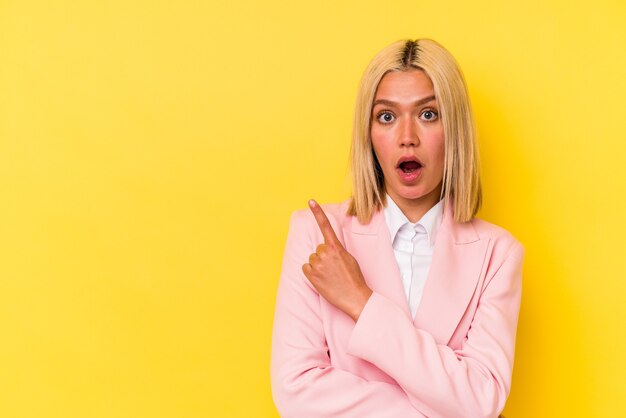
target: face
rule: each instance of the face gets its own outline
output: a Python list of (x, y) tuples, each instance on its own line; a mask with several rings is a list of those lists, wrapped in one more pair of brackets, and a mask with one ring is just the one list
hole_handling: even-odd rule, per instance
[(388, 72), (382, 79), (376, 91), (372, 113), (371, 135), (373, 148), (384, 175), (386, 190), (411, 221), (415, 222), (439, 200), (444, 166), (444, 133), (439, 110), (432, 83), (429, 77), (421, 70)]

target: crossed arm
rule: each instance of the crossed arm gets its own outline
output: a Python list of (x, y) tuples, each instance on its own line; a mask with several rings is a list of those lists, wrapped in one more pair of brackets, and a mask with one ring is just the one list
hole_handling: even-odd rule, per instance
[(347, 349), (348, 353), (371, 363), (396, 380), (397, 384), (370, 381), (331, 365), (322, 322), (320, 303), (327, 289), (319, 290), (317, 286), (322, 278), (309, 279), (311, 271), (304, 264), (313, 249), (315, 235), (305, 213), (295, 212), (291, 219), (278, 290), (272, 344), (271, 378), (274, 400), (281, 416), (302, 418), (363, 417), (495, 417), (502, 409), (509, 392), (517, 318), (521, 293), (521, 268), (523, 249), (519, 243), (513, 243), (505, 260), (482, 290), (481, 299), (467, 337), (459, 351), (437, 343), (429, 333), (415, 328), (409, 317), (395, 304), (376, 292), (370, 293), (363, 306), (346, 303), (344, 311), (356, 321)]

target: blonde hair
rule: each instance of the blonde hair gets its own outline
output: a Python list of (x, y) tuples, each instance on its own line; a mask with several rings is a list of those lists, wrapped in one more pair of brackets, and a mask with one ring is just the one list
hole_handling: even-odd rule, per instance
[(351, 151), (352, 196), (347, 214), (357, 217), (361, 223), (368, 223), (374, 212), (383, 208), (386, 203), (386, 195), (383, 172), (374, 153), (371, 139), (372, 105), (378, 85), (385, 74), (392, 71), (422, 70), (431, 80), (440, 112), (445, 138), (445, 158), (441, 194), (445, 207), (451, 208), (456, 222), (467, 222), (475, 216), (482, 202), (482, 192), (480, 180), (478, 151), (475, 126), (469, 96), (462, 72), (452, 55), (438, 43), (429, 39), (396, 41), (379, 52), (368, 65), (361, 80), (356, 100)]

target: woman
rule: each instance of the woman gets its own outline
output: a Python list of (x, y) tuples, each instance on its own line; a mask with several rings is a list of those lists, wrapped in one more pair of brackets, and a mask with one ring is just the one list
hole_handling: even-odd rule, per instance
[(383, 49), (370, 63), (363, 76), (357, 98), (351, 156), (354, 195), (344, 203), (319, 206), (315, 201), (309, 201), (309, 210), (295, 211), (291, 217), (277, 297), (272, 343), (271, 376), (274, 401), (282, 417), (403, 417), (496, 417), (502, 410), (510, 390), (516, 330), (521, 294), (522, 245), (506, 230), (475, 217), (482, 200), (474, 124), (465, 82), (455, 60), (442, 46), (429, 39), (397, 42)]

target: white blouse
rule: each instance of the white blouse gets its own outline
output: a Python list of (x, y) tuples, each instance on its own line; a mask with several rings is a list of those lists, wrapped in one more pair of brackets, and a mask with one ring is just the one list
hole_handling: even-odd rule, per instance
[(443, 199), (436, 204), (416, 223), (411, 223), (391, 197), (387, 194), (387, 204), (384, 210), (385, 219), (388, 226), (396, 260), (400, 270), (403, 286), (412, 317), (414, 318), (421, 299), (430, 266), (437, 233), (442, 221)]

